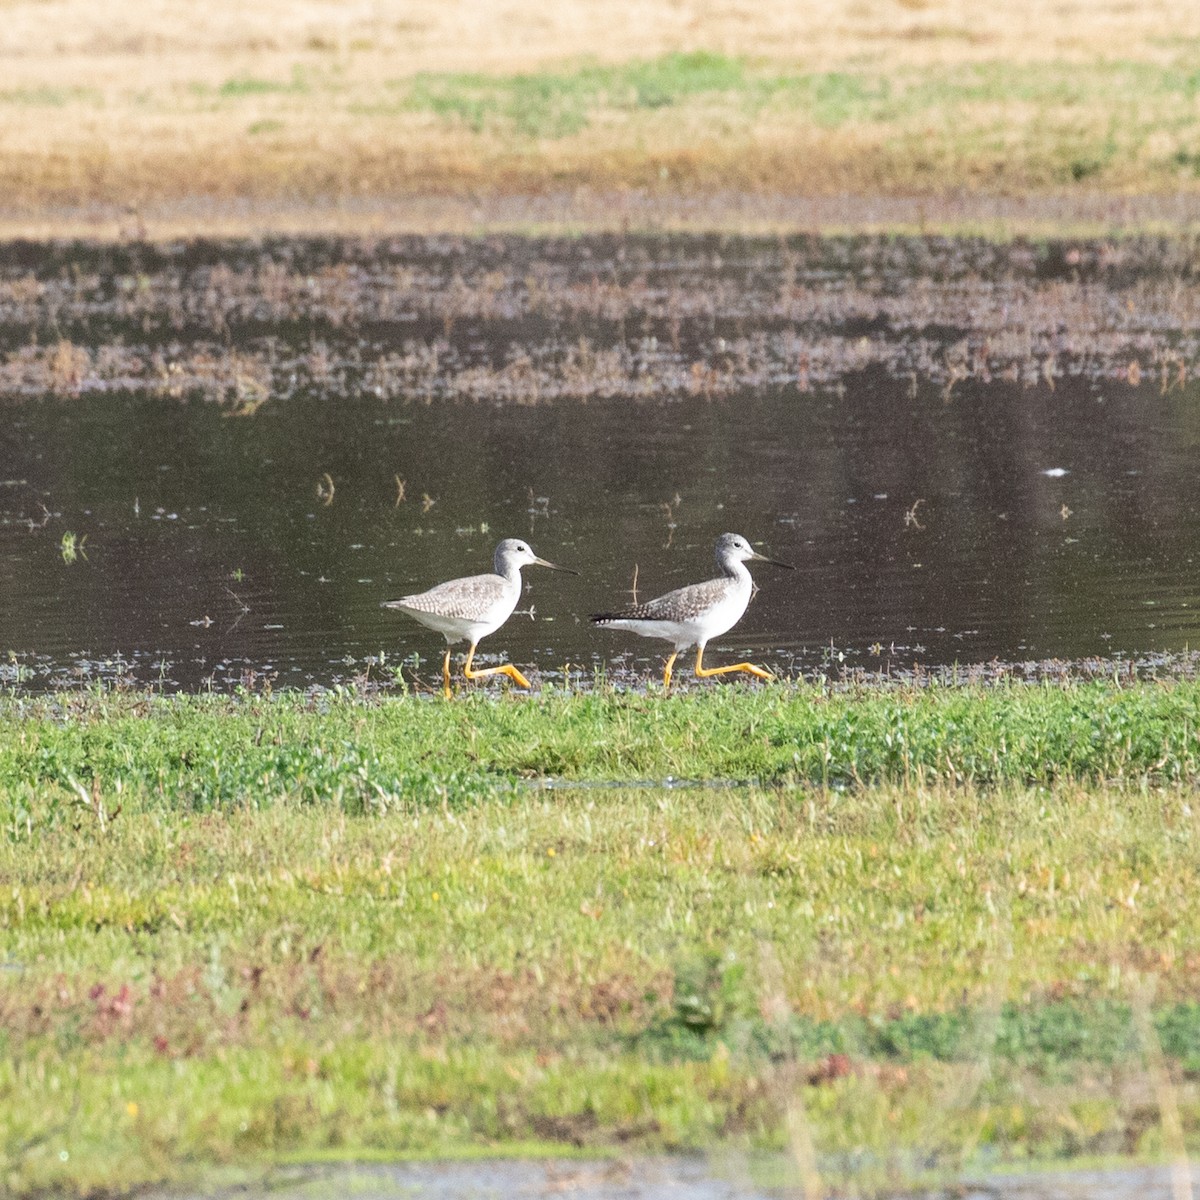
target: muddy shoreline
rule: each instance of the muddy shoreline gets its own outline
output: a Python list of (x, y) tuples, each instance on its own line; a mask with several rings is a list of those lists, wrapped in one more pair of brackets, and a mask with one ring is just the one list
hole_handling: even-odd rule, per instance
[(951, 189), (918, 194), (784, 193), (766, 191), (625, 187), (615, 190), (578, 186), (509, 193), (472, 190), (368, 196), (350, 195), (307, 201), (199, 196), (186, 199), (126, 204), (99, 203), (41, 207), (0, 205), (0, 240), (92, 240), (121, 243), (201, 238), (433, 235), (446, 233), (475, 236), (507, 232), (533, 236), (683, 232), (735, 236), (812, 234), (979, 235), (1002, 241), (1017, 237), (1117, 237), (1143, 233), (1192, 238), (1200, 227), (1200, 192), (1193, 189), (1145, 194), (1074, 190), (1009, 194)]

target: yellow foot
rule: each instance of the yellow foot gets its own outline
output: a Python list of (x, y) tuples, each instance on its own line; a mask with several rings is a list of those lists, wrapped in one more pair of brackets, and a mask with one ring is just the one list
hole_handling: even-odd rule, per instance
[(530, 683), (522, 673), (512, 664), (505, 664), (476, 671), (471, 666), (475, 647), (471, 646), (464, 667), (464, 676), (470, 680), (476, 680), (502, 674), (508, 676), (516, 684), (526, 689), (531, 687)]
[(695, 668), (695, 674), (700, 678), (708, 678), (714, 676), (738, 672), (747, 673), (764, 680), (771, 680), (775, 678), (770, 672), (756, 665), (746, 662), (714, 668), (705, 668), (702, 663), (703, 651), (701, 648), (698, 652)]
[(467, 679), (476, 680), (502, 674), (508, 676), (515, 683), (523, 688), (530, 689), (531, 685), (524, 675), (511, 663), (481, 670), (468, 670), (464, 672)]
[(664, 690), (669, 690), (672, 677), (672, 671), (678, 652), (678, 650), (670, 655), (665, 664), (663, 683)]
[(507, 675), (515, 683), (521, 687), (526, 689), (530, 689), (531, 685), (527, 678), (513, 664), (505, 664), (501, 666), (493, 669), (486, 673), (495, 673)]

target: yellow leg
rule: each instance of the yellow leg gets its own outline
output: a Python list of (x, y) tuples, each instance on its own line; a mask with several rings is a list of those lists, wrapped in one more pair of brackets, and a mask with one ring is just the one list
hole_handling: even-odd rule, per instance
[(443, 665), (444, 694), (446, 698), (450, 698), (452, 694), (450, 668), (451, 649), (448, 644), (446, 650)]
[(464, 667), (464, 676), (471, 681), (500, 674), (506, 675), (521, 687), (528, 689), (531, 685), (522, 673), (512, 664), (503, 664), (498, 666), (476, 671), (471, 668), (476, 645), (471, 644)]
[(672, 677), (672, 669), (678, 653), (678, 651), (674, 651), (666, 661), (663, 680), (663, 684), (664, 690), (669, 689)]
[(713, 668), (705, 668), (702, 663), (703, 653), (702, 645), (698, 650), (695, 671), (696, 677), (705, 678), (735, 672), (742, 672), (749, 673), (761, 679), (770, 680), (774, 678), (771, 673), (760, 667), (746, 662)]

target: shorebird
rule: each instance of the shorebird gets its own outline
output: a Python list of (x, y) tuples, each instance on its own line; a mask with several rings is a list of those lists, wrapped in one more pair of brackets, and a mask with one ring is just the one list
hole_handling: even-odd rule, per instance
[(523, 566), (536, 565), (573, 574), (579, 573), (537, 557), (525, 541), (509, 538), (498, 543), (494, 557), (494, 573), (460, 578), (441, 583), (426, 591), (384, 603), (383, 607), (401, 611), (444, 636), (448, 644), (442, 666), (445, 696), (451, 696), (450, 656), (452, 643), (464, 640), (470, 642), (463, 671), (466, 679), (475, 680), (499, 674), (506, 675), (521, 687), (530, 688), (529, 682), (516, 666), (508, 663), (480, 670), (472, 670), (473, 655), (479, 641), (499, 628), (513, 612), (521, 593), (522, 584), (520, 571)]
[(708, 641), (730, 629), (744, 614), (754, 589), (754, 584), (745, 562), (760, 561), (791, 570), (792, 566), (757, 553), (742, 536), (726, 532), (717, 539), (715, 547), (716, 560), (722, 572), (720, 577), (678, 589), (655, 599), (616, 612), (595, 614), (590, 618), (595, 624), (672, 642), (675, 648), (666, 661), (663, 680), (663, 688), (669, 688), (674, 664), (679, 652), (693, 645), (698, 647), (694, 674), (701, 678), (743, 671), (765, 680), (774, 677), (765, 669), (747, 662), (713, 668), (703, 667), (703, 652)]

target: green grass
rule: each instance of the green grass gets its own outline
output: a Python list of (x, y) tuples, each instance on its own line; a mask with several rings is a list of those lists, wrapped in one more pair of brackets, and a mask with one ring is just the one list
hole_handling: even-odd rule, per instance
[(872, 689), (850, 692), (802, 684), (750, 690), (734, 686), (692, 690), (683, 694), (545, 691), (531, 697), (511, 696), (499, 704), (482, 688), (450, 703), (409, 696), (368, 703), (344, 696), (263, 698), (75, 696), (56, 701), (0, 700), (0, 721), (15, 723), (22, 736), (0, 741), (0, 794), (10, 809), (26, 794), (41, 805), (71, 794), (77, 783), (168, 798), (171, 805), (199, 809), (279, 796), (336, 805), (351, 813), (379, 809), (412, 797), (476, 799), (530, 778), (615, 782), (676, 778), (832, 786), (887, 781), (997, 784), (1126, 779), (1187, 782), (1200, 776), (1200, 683), (1126, 685), (1098, 682), (1063, 685)]
[[(1192, 792), (1200, 686), (1179, 683), (840, 693), (814, 687), (716, 688), (674, 696), (608, 693), (459, 698), (67, 696), (0, 703), (0, 1178), (14, 1195), (58, 1188), (84, 1194), (298, 1158), (744, 1146), (783, 1149), (800, 1110), (826, 1176), (882, 1188), (957, 1169), (981, 1150), (1003, 1159), (1164, 1152), (1160, 1099), (1170, 1089), (1189, 1141), (1200, 1141), (1200, 821)], [(679, 788), (586, 787), (584, 781), (669, 775), (755, 777), (770, 784)], [(575, 779), (574, 787), (539, 787), (546, 775)]]
[(10, 104), (20, 106), (60, 108), (73, 104), (97, 105), (101, 100), (101, 93), (92, 88), (56, 87), (36, 87), (32, 88), (4, 89), (0, 91), (0, 104)]
[(309, 86), (300, 71), (295, 70), (290, 81), (269, 80), (250, 77), (235, 77), (228, 80), (217, 89), (217, 94), (224, 98), (257, 97), (267, 95), (288, 95), (303, 94), (309, 90)]
[(698, 97), (731, 103), (744, 113), (756, 115), (772, 104), (805, 116), (821, 127), (835, 129), (851, 123), (886, 123), (970, 114), (973, 105), (1023, 104), (1066, 117), (1100, 109), (1134, 123), (1140, 115), (1113, 109), (1113, 96), (1137, 96), (1142, 103), (1173, 105), (1177, 124), (1193, 125), (1192, 103), (1200, 92), (1200, 71), (1184, 66), (1112, 60), (1087, 65), (983, 63), (934, 69), (908, 67), (886, 76), (872, 68), (819, 72), (781, 70), (777, 64), (750, 61), (708, 52), (693, 52), (613, 66), (583, 64), (572, 69), (506, 76), (462, 73), (425, 74), (392, 83), (414, 109), (457, 120), (479, 133), (491, 124), (534, 137), (560, 137), (580, 131), (605, 110), (630, 112), (676, 106)]
[[(903, 68), (884, 76), (874, 68), (825, 72), (786, 71), (776, 65), (699, 51), (615, 66), (581, 65), (572, 69), (519, 75), (427, 74), (392, 84), (410, 109), (424, 111), (478, 134), (491, 133), (519, 140), (568, 138), (618, 114), (701, 106), (711, 114), (705, 144), (760, 120), (798, 121), (829, 133), (863, 131), (884, 135), (894, 151), (906, 146), (926, 161), (930, 171), (996, 168), (1037, 186), (1068, 184), (1137, 162), (1177, 179), (1192, 167), (1198, 127), (1194, 101), (1200, 90), (1200, 72), (1189, 66), (1114, 60), (1082, 65), (986, 63), (937, 68)], [(1012, 116), (1026, 109), (1032, 117), (1017, 138)], [(1173, 138), (1171, 148), (1151, 147), (1166, 132)]]
[[(705, 52), (670, 54), (658, 59), (615, 66), (585, 65), (572, 70), (501, 76), (456, 73), (423, 75), (393, 85), (407, 97), (408, 107), (458, 121), (477, 133), (492, 125), (510, 129), (520, 135), (541, 138), (563, 137), (582, 131), (600, 109), (637, 111), (665, 108), (699, 95), (731, 96), (742, 92), (748, 84), (745, 65), (738, 59)], [(765, 80), (754, 85), (755, 94), (778, 85), (777, 81)]]

